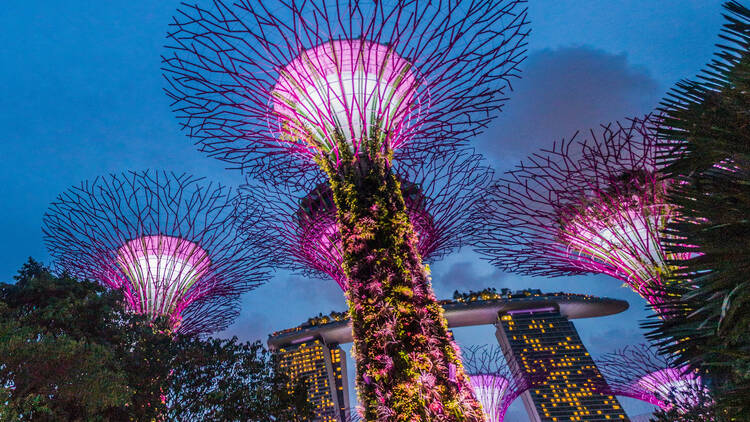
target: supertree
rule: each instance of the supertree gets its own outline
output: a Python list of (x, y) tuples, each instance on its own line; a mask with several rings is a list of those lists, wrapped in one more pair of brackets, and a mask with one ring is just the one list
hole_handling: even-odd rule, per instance
[(674, 407), (682, 411), (687, 411), (706, 401), (710, 400), (708, 388), (704, 384), (700, 374), (686, 366), (677, 367), (671, 364), (669, 359), (660, 354), (655, 347), (644, 344), (627, 347), (605, 355), (596, 360), (597, 364), (605, 378), (609, 394), (629, 397), (650, 403), (664, 410), (668, 410)]
[[(504, 92), (522, 59), (527, 27), (521, 0), (375, 1), (240, 0), (230, 5), (214, 0), (209, 8), (185, 6), (174, 21), (164, 65), (174, 108), (191, 137), (211, 155), (235, 164), (264, 182), (285, 184), (296, 174), (307, 177), (322, 170), (332, 193), (338, 230), (341, 235), (343, 270), (347, 280), (360, 401), (366, 420), (481, 420), (479, 405), (470, 392), (457, 349), (450, 336), (418, 251), (418, 241), (410, 221), (399, 181), (391, 167), (394, 162), (420, 164), (424, 155), (454, 154), (453, 148), (478, 133), (505, 101)], [(449, 377), (449, 368), (455, 368), (456, 377)]]
[(651, 116), (639, 119), (632, 119), (625, 124), (616, 123), (605, 126), (599, 131), (591, 130), (587, 139), (579, 140), (577, 135), (532, 155), (500, 180), (479, 208), (478, 223), (482, 228), (477, 243), (478, 252), (503, 269), (528, 275), (560, 276), (588, 273), (603, 273), (623, 281), (644, 298), (657, 310), (664, 299), (660, 294), (663, 281), (673, 268), (673, 261), (684, 258), (684, 253), (667, 250), (660, 239), (660, 233), (675, 216), (674, 207), (667, 201), (666, 194), (670, 181), (661, 177), (656, 161), (657, 143), (653, 129), (656, 119)]
[[(242, 202), (239, 206), (246, 224), (240, 224), (240, 232), (252, 243), (266, 250), (278, 266), (319, 278), (332, 278), (343, 290), (347, 290), (346, 279), (342, 266), (341, 238), (336, 223), (336, 210), (331, 189), (323, 178), (292, 188), (281, 186), (269, 186), (250, 183), (242, 187)], [(468, 151), (462, 151), (452, 155), (432, 160), (419, 167), (402, 167), (394, 169), (400, 184), (407, 213), (417, 236), (417, 249), (424, 262), (431, 262), (464, 245), (476, 228), (471, 218), (474, 207), (491, 184), (493, 173), (477, 156)]]
[(154, 317), (167, 317), (171, 331), (188, 334), (202, 334), (225, 329), (237, 315), (237, 302), (240, 294), (260, 284), (267, 276), (265, 258), (239, 240), (236, 231), (235, 193), (230, 189), (189, 175), (146, 171), (116, 174), (83, 182), (59, 195), (45, 214), (43, 228), (46, 244), (58, 268), (78, 277), (92, 280), (123, 292), (127, 308), (133, 312)]
[(526, 391), (543, 380), (545, 376), (541, 373), (537, 374), (527, 375), (508, 366), (501, 348), (495, 346), (484, 345), (480, 346), (472, 346), (464, 349), (464, 364), (469, 375), (474, 392), (483, 406), (484, 422), (500, 422), (504, 420), (504, 416), (508, 408), (513, 401)]
[(362, 418), (356, 409), (352, 408), (346, 410), (345, 416), (342, 422), (362, 422), (363, 420)]

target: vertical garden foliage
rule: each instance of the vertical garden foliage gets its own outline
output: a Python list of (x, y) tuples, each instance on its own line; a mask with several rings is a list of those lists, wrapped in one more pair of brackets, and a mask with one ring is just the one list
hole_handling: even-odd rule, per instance
[(365, 420), (372, 421), (483, 421), (481, 409), (472, 392), (455, 344), (448, 330), (445, 318), (431, 287), (428, 268), (424, 266), (417, 250), (417, 237), (407, 215), (399, 183), (391, 169), (389, 155), (372, 146), (366, 154), (346, 157), (337, 169), (322, 159), (321, 164), (329, 177), (338, 212), (337, 217), (342, 240), (344, 268), (348, 283), (347, 295), (353, 328), (354, 351), (358, 366), (357, 386)]

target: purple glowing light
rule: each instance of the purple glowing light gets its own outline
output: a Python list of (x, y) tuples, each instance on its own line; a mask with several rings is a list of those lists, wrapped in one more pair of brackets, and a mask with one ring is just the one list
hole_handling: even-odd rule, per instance
[[(257, 185), (248, 177), (249, 183), (242, 187), (242, 200), (238, 207), (245, 221), (239, 228), (248, 244), (262, 249), (272, 256), (277, 266), (319, 278), (335, 280), (345, 291), (347, 284), (343, 274), (340, 241), (336, 220), (336, 211), (330, 187), (322, 176), (293, 188), (277, 185)], [(415, 232), (418, 251), (423, 260), (431, 262), (456, 249), (466, 245), (477, 228), (472, 217), (476, 210), (476, 205), (492, 183), (493, 172), (480, 157), (467, 150), (460, 150), (449, 156), (431, 160), (418, 167), (399, 166), (394, 168), (400, 183), (406, 211)]]
[(710, 400), (709, 390), (704, 384), (700, 374), (686, 366), (677, 367), (672, 365), (668, 359), (659, 353), (657, 349), (648, 345), (642, 344), (628, 347), (605, 355), (596, 360), (597, 364), (606, 380), (606, 393), (615, 395), (629, 397), (652, 404), (664, 410), (668, 410), (674, 407), (685, 411), (696, 406), (703, 400)]
[(601, 201), (579, 210), (574, 215), (562, 217), (559, 235), (559, 241), (567, 247), (569, 265), (597, 273), (602, 273), (623, 280), (650, 303), (656, 305), (660, 302), (660, 298), (654, 295), (653, 287), (661, 285), (664, 274), (670, 271), (666, 260), (682, 258), (684, 254), (671, 253), (664, 250), (660, 239), (660, 235), (675, 215), (674, 208), (666, 203), (639, 203), (638, 199), (601, 197)]
[(501, 349), (496, 346), (485, 346), (470, 346), (462, 349), (463, 362), (470, 379), (473, 391), (483, 408), (485, 422), (502, 422), (505, 414), (510, 405), (522, 394), (533, 387), (541, 384), (546, 378), (546, 374), (539, 373), (535, 374), (526, 374), (517, 367), (510, 368)]
[(361, 141), (377, 132), (377, 152), (390, 151), (395, 163), (417, 159), (423, 154), (455, 148), (478, 134), (507, 101), (507, 92), (525, 56), (526, 37), (529, 33), (523, 0), (425, 2), (344, 0), (313, 2), (302, 0), (240, 0), (231, 2), (215, 1), (182, 7), (171, 26), (169, 48), (163, 59), (169, 94), (184, 128), (205, 153), (243, 168), (259, 180), (283, 183), (291, 177), (316, 171), (319, 158), (337, 163), (341, 146), (361, 153)]
[(505, 394), (508, 392), (509, 382), (506, 378), (498, 375), (488, 374), (478, 374), (476, 375), (470, 375), (470, 380), (475, 394), (482, 406), (485, 417), (485, 422), (501, 422), (510, 403)]
[(51, 205), (44, 218), (45, 241), (57, 267), (80, 279), (88, 279), (123, 292), (126, 307), (129, 311), (154, 317), (166, 317), (175, 332), (203, 334), (224, 329), (237, 316), (239, 296), (267, 279), (267, 256), (244, 244), (236, 232), (235, 194), (229, 188), (204, 182), (200, 178), (163, 172), (146, 171), (107, 176), (84, 182), (62, 193)]
[(134, 311), (152, 316), (169, 315), (173, 320), (173, 325), (177, 326), (181, 320), (181, 311), (193, 301), (188, 292), (192, 286), (204, 276), (210, 265), (208, 254), (195, 243), (170, 236), (155, 235), (157, 236), (145, 236), (128, 242), (118, 249), (117, 256), (118, 263), (129, 282), (126, 295), (130, 306)]
[[(346, 279), (342, 267), (342, 254), (341, 239), (336, 220), (336, 209), (333, 203), (332, 193), (326, 184), (322, 184), (314, 190), (312, 194), (302, 200), (300, 209), (297, 213), (299, 247), (299, 253), (319, 271), (326, 274), (339, 284), (342, 289), (346, 291)], [(401, 181), (402, 191), (407, 211), (417, 237), (417, 245), (420, 256), (427, 258), (431, 257), (439, 242), (436, 238), (438, 234), (433, 220), (425, 208), (426, 201), (418, 185)]]
[(607, 274), (624, 282), (657, 309), (663, 302), (659, 288), (671, 272), (670, 261), (687, 258), (691, 255), (666, 248), (662, 241), (667, 224), (676, 217), (675, 207), (668, 203), (667, 190), (671, 181), (662, 179), (657, 162), (659, 149), (653, 127), (656, 122), (649, 115), (642, 119), (633, 119), (627, 124), (608, 125), (598, 132), (592, 130), (585, 140), (569, 139), (533, 155), (502, 179), (490, 197), (483, 202), (479, 220), (482, 230), (477, 242), (477, 250), (495, 264), (508, 271), (531, 275), (558, 276), (591, 273)]
[(376, 134), (383, 138), (381, 144), (395, 150), (405, 142), (402, 128), (408, 124), (408, 116), (413, 109), (418, 85), (410, 63), (386, 46), (362, 40), (340, 40), (327, 42), (314, 48), (305, 50), (295, 59), (284, 67), (271, 93), (273, 114), (279, 121), (279, 138), (288, 138), (308, 143), (315, 156), (319, 152), (327, 154), (337, 149), (337, 139), (342, 137), (356, 154), (359, 150), (363, 141)]
[(641, 393), (637, 398), (655, 405), (663, 409), (667, 410), (674, 406), (687, 409), (698, 404), (700, 397), (695, 393), (706, 389), (703, 385), (701, 377), (690, 370), (686, 367), (680, 368), (667, 368), (650, 373), (637, 380), (633, 386), (633, 390)]

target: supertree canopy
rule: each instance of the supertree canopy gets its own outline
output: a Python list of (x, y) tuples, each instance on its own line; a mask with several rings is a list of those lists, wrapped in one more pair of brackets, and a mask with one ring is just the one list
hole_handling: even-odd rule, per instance
[(229, 188), (207, 183), (192, 176), (149, 171), (125, 173), (98, 178), (67, 190), (52, 203), (44, 218), (45, 242), (58, 267), (78, 277), (93, 280), (111, 288), (122, 290), (129, 310), (154, 317), (167, 317), (172, 330), (184, 333), (205, 333), (224, 329), (237, 315), (236, 303), (240, 294), (260, 284), (266, 277), (265, 258), (239, 240), (236, 231), (235, 195)]
[(464, 364), (469, 375), (474, 392), (482, 405), (485, 422), (500, 422), (504, 420), (504, 416), (508, 408), (513, 401), (530, 388), (543, 379), (542, 374), (533, 379), (519, 371), (512, 370), (507, 364), (501, 349), (496, 346), (474, 346), (464, 349)]
[(671, 181), (662, 179), (656, 164), (657, 149), (652, 116), (641, 119), (632, 119), (626, 124), (609, 125), (581, 140), (576, 136), (533, 155), (499, 181), (490, 195), (480, 208), (479, 220), (482, 227), (477, 250), (503, 269), (524, 274), (554, 276), (593, 273), (607, 274), (623, 281), (657, 308), (662, 301), (659, 287), (671, 269), (671, 261), (683, 258), (684, 254), (668, 251), (660, 240), (660, 233), (675, 215), (674, 207), (666, 200), (666, 190)]
[(229, 5), (217, 0), (210, 7), (186, 6), (174, 20), (169, 53), (164, 58), (168, 89), (178, 115), (191, 137), (209, 154), (242, 167), (261, 177), (272, 167), (285, 173), (317, 167), (316, 160), (324, 159), (338, 165), (348, 154), (394, 153), (397, 160), (409, 159), (419, 152), (452, 146), (477, 134), (506, 100), (505, 92), (525, 55), (526, 12), (518, 6), (523, 0), (451, 0), (438, 3), (407, 0), (374, 1), (364, 0), (326, 0), (315, 2), (299, 0), (240, 0)]
[[(331, 189), (324, 180), (314, 180), (307, 184), (289, 188), (282, 186), (269, 186), (250, 183), (242, 187), (242, 203), (239, 207), (243, 212), (247, 225), (241, 224), (241, 230), (247, 239), (266, 250), (279, 266), (320, 278), (332, 278), (346, 291), (346, 277), (342, 268), (342, 256), (341, 237), (337, 227), (336, 210)], [(470, 151), (462, 151), (446, 157), (431, 160), (420, 167), (403, 167), (395, 169), (408, 215), (418, 240), (417, 249), (423, 260), (430, 262), (464, 245), (476, 228), (470, 218), (474, 207), (490, 185), (493, 173)]]
[(523, 0), (374, 1), (368, 0), (240, 0), (229, 5), (215, 0), (207, 8), (186, 5), (174, 20), (164, 66), (175, 111), (192, 138), (209, 154), (235, 164), (263, 182), (296, 185), (299, 179), (312, 180), (323, 171), (336, 207), (336, 225), (341, 237), (342, 266), (352, 322), (359, 397), (365, 420), (400, 421), (481, 421), (481, 409), (472, 392), (419, 252), (419, 243), (404, 200), (401, 182), (392, 168), (395, 162), (419, 167), (426, 160), (455, 153), (455, 147), (481, 131), (505, 101), (505, 93), (523, 56), (527, 26)]
[(607, 382), (610, 394), (630, 397), (647, 402), (666, 410), (676, 407), (682, 411), (686, 411), (705, 401), (710, 401), (709, 392), (698, 373), (685, 366), (679, 367), (672, 366), (667, 358), (662, 355), (653, 347), (643, 344), (629, 347), (604, 355), (596, 362)]

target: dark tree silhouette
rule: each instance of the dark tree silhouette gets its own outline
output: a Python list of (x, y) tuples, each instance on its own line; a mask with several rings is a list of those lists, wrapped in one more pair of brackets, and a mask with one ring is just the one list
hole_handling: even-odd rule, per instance
[(750, 10), (735, 1), (725, 3), (727, 22), (721, 35), (722, 43), (716, 57), (695, 80), (681, 81), (663, 102), (664, 121), (659, 133), (665, 152), (662, 158), (666, 176), (676, 180), (668, 198), (676, 207), (681, 217), (671, 222), (662, 235), (670, 251), (693, 254), (691, 259), (674, 261), (676, 270), (665, 287), (665, 294), (679, 298), (670, 304), (670, 317), (664, 321), (651, 321), (644, 325), (652, 330), (650, 335), (666, 352), (679, 356), (679, 362), (708, 371), (719, 411), (738, 420), (750, 420), (750, 340), (747, 333), (750, 322), (750, 211), (750, 67)]

